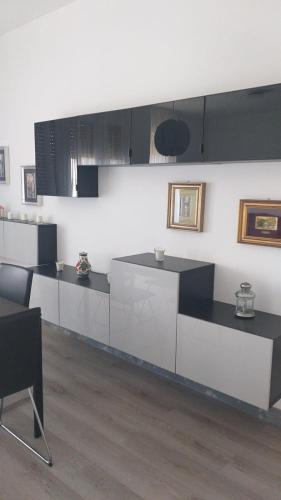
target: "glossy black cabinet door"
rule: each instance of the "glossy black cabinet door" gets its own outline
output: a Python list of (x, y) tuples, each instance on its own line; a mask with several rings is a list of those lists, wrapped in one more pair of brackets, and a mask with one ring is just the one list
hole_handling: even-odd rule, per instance
[(35, 124), (35, 143), (36, 173), (37, 191), (38, 195), (57, 195), (56, 178), (56, 151), (55, 128), (55, 121), (39, 122)]
[(133, 108), (132, 115), (131, 164), (169, 164), (202, 161), (203, 122), (204, 110), (204, 97), (200, 98), (188, 99), (137, 108)]
[(176, 115), (176, 119), (180, 124), (183, 123), (187, 128), (187, 132), (186, 136), (189, 140), (186, 144), (182, 141), (184, 148), (176, 155), (176, 163), (197, 162), (201, 162), (203, 159), (203, 138), (204, 116), (204, 97), (197, 97), (199, 98), (194, 98), (175, 101), (174, 106), (174, 114)]
[(173, 103), (171, 102), (134, 108), (132, 110), (131, 143), (131, 165), (139, 165), (174, 163), (175, 161), (175, 157), (161, 154), (157, 149), (154, 141), (156, 131), (159, 126), (160, 125), (173, 117)]
[(35, 124), (35, 144), (37, 175), (37, 191), (39, 195), (52, 196), (77, 197), (94, 197), (98, 196), (98, 168), (95, 166), (79, 166), (77, 163), (77, 154), (78, 118), (69, 118), (38, 123)]
[(204, 161), (240, 161), (281, 159), (281, 85), (268, 86), (208, 96), (206, 98), (204, 141)]
[(79, 123), (78, 146), (78, 161), (79, 165), (96, 165), (100, 166), (121, 165), (126, 165), (130, 164), (130, 158), (129, 154), (130, 148), (130, 138), (131, 112), (130, 108), (125, 110), (119, 110), (115, 111), (82, 116), (78, 118)]
[(68, 118), (55, 121), (56, 166), (56, 183), (57, 195), (62, 196), (77, 197), (77, 188), (76, 190), (77, 182), (77, 118)]
[(37, 174), (37, 191), (39, 195), (68, 196), (77, 196), (76, 188), (77, 178), (77, 122), (75, 118), (55, 120), (35, 124), (35, 146)]

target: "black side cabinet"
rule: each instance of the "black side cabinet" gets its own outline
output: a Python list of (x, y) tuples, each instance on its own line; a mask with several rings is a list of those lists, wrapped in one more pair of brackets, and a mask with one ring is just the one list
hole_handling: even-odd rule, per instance
[(269, 160), (281, 159), (281, 85), (273, 85), (207, 96), (205, 113), (204, 160), (209, 162)]
[(94, 197), (98, 196), (98, 167), (93, 165), (88, 166), (83, 170), (78, 163), (78, 118), (70, 118), (48, 121), (35, 124), (35, 149), (37, 173), (37, 191), (39, 195), (43, 195), (73, 197)]
[(131, 155), (131, 164), (168, 164), (192, 162), (202, 162), (203, 123), (204, 115), (204, 97), (198, 97), (200, 98), (188, 99), (148, 106), (141, 107), (132, 109)]
[(130, 154), (129, 156), (130, 147), (131, 109), (113, 111), (93, 114), (78, 117), (78, 165), (97, 165), (99, 166), (130, 165)]

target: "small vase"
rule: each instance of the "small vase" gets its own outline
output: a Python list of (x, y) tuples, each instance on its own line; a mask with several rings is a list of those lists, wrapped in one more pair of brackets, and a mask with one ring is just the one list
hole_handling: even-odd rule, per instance
[(79, 278), (84, 279), (88, 277), (91, 269), (91, 265), (88, 260), (88, 256), (87, 252), (80, 252), (79, 255), (79, 260), (75, 266), (76, 272)]

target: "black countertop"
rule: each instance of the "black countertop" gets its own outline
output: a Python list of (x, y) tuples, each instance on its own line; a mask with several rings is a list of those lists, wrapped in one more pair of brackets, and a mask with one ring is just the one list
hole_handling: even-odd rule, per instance
[(217, 301), (213, 301), (206, 304), (201, 304), (197, 309), (193, 307), (192, 310), (188, 311), (185, 315), (189, 316), (226, 327), (272, 340), (275, 340), (281, 337), (281, 316), (260, 311), (255, 311), (256, 314), (254, 318), (250, 318), (246, 319), (240, 318), (235, 315), (235, 306), (227, 303)]
[(134, 264), (142, 266), (154, 268), (172, 272), (180, 273), (200, 268), (207, 266), (213, 265), (212, 263), (199, 261), (188, 259), (181, 258), (170, 256), (165, 256), (164, 261), (160, 262), (156, 261), (155, 258), (154, 253), (144, 253), (113, 259), (114, 260)]
[(78, 285), (105, 293), (110, 294), (110, 288), (109, 284), (107, 280), (107, 275), (103, 273), (90, 272), (89, 277), (84, 279), (78, 278), (74, 267), (68, 265), (64, 265), (64, 269), (58, 273), (56, 270), (56, 264), (49, 264), (45, 265), (32, 267), (34, 273), (43, 276), (50, 278), (56, 279), (60, 281)]

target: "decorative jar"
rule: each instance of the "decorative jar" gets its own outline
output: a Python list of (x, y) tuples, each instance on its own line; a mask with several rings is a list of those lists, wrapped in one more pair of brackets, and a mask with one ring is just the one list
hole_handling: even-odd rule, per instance
[(236, 299), (236, 316), (244, 318), (251, 318), (255, 316), (254, 306), (254, 302), (256, 295), (252, 290), (252, 286), (249, 282), (244, 282), (240, 284), (240, 289), (235, 293)]
[(79, 259), (75, 267), (78, 277), (83, 279), (88, 277), (91, 269), (91, 265), (88, 260), (88, 256), (87, 252), (80, 252), (79, 255)]

